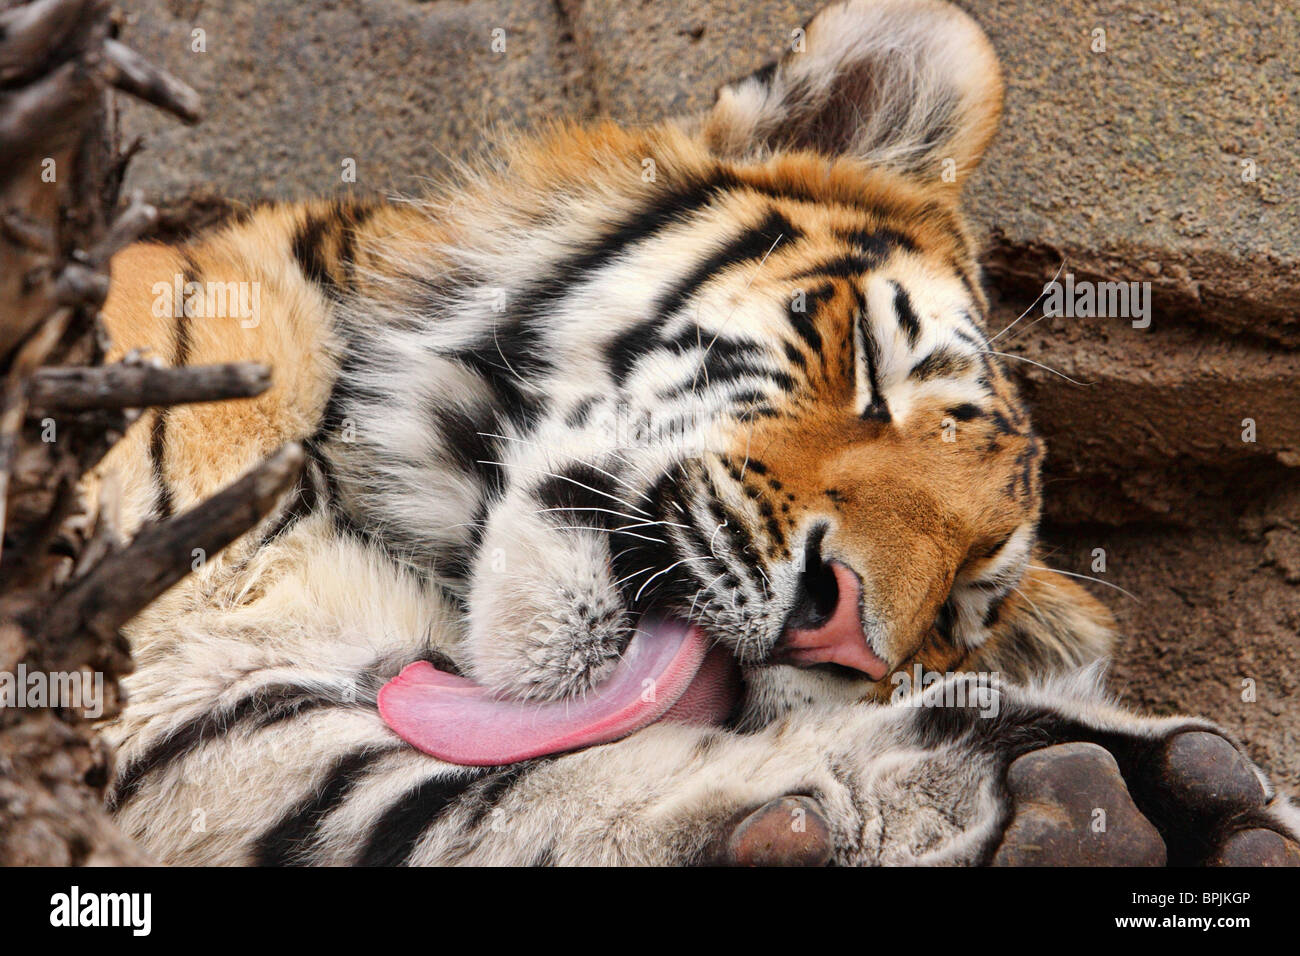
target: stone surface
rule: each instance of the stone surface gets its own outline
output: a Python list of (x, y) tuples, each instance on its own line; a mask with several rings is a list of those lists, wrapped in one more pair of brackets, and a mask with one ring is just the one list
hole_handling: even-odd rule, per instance
[(1124, 527), (1084, 526), (1048, 534), (1046, 563), (1065, 572), (1093, 576), (1111, 586), (1089, 586), (1117, 616), (1119, 637), (1109, 682), (1124, 702), (1142, 712), (1158, 715), (1197, 714), (1211, 718), (1243, 742), (1248, 753), (1283, 791), (1300, 794), (1300, 587), (1287, 584), (1278, 569), (1264, 564), (1267, 543), (1209, 516), (1198, 526), (1182, 528), (1144, 523)]
[(598, 111), (626, 122), (646, 123), (708, 108), (718, 87), (780, 57), (790, 46), (792, 31), (808, 21), (825, 3), (821, 0), (730, 0), (708, 3), (671, 0), (561, 0), (572, 22), (575, 41), (589, 71)]
[[(187, 129), (144, 107), (128, 103), (124, 109), (124, 135), (144, 135), (149, 152), (132, 164), (127, 186), (142, 188), (152, 197), (175, 200), (194, 190), (242, 200), (266, 197), (302, 197), (348, 190), (418, 193), (428, 178), (447, 172), (450, 159), (467, 157), (497, 139), (501, 128), (534, 126), (557, 113), (584, 112), (586, 101), (571, 73), (560, 15), (550, 0), (444, 0), (425, 4), (403, 0), (328, 0), (303, 4), (282, 0), (145, 0), (131, 5), (121, 34), (125, 42), (194, 86), (203, 97), (205, 114), (201, 125)], [(343, 159), (356, 160), (356, 186), (342, 181)], [(193, 30), (203, 29), (207, 52), (193, 52)], [(505, 52), (492, 51), (493, 30), (504, 30)]]
[[(960, 3), (985, 27), (1002, 57), (1008, 88), (1003, 128), (970, 201), (976, 217), (1013, 249), (1049, 246), (1077, 271), (1152, 282), (1183, 307), (1203, 310), (1209, 320), (1231, 330), (1277, 336), (1295, 344), (1300, 330), (1300, 291), (1294, 276), (1300, 257), (1300, 156), (1293, 146), (1300, 119), (1300, 77), (1293, 54), (1300, 39), (1300, 9), (1290, 2), (1204, 3), (1068, 0), (1050, 4), (969, 0)], [(1105, 30), (1106, 53), (1091, 52), (1096, 29)], [(1255, 163), (1254, 183), (1241, 180), (1245, 160)]]

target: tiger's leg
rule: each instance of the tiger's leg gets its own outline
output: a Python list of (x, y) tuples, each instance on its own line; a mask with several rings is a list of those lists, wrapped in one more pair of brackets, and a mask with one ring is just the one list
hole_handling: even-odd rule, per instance
[(505, 449), (504, 492), (488, 511), (471, 571), (465, 658), (472, 676), (477, 682), (514, 696), (553, 699), (583, 694), (609, 672), (627, 645), (633, 623), (627, 608), (656, 563), (649, 559), (628, 570), (617, 559), (630, 548), (667, 548), (665, 537), (669, 530), (645, 484), (647, 476), (663, 472), (663, 462), (642, 460), (664, 452), (614, 448), (615, 430), (595, 415), (580, 429), (567, 422), (553, 421)]
[[(1190, 837), (1198, 839), (1196, 861), (1238, 860), (1262, 840), (1281, 841), (1283, 855), (1293, 848), (1283, 805), (1260, 783), (1259, 792), (1202, 810), (1189, 796), (1218, 787), (1217, 770), (1185, 755), (1183, 742), (1216, 732), (1206, 722), (1182, 719), (1142, 720), (1101, 703), (1088, 688), (999, 689), (995, 698), (927, 707), (861, 705), (792, 714), (753, 734), (662, 723), (613, 744), (507, 767), (460, 768), (429, 758), (396, 739), (374, 712), (373, 689), (402, 664), (392, 632), (366, 632), (363, 620), (284, 614), (275, 623), (242, 621), (256, 633), (210, 633), (162, 661), (142, 661), (133, 722), (124, 735), (114, 800), (122, 826), (169, 863), (435, 864), (442, 863), (668, 864), (786, 860), (864, 865), (1029, 862), (1026, 820), (1043, 805), (1016, 780), (1026, 754), (1057, 758), (1082, 743), (1111, 756), (1124, 782), (1101, 790), (1066, 823), (1075, 843), (1094, 840), (1095, 810), (1103, 810), (1110, 830), (1144, 825), (1126, 800), (1157, 825), (1175, 860)], [(1137, 848), (1105, 841), (1088, 862), (1159, 862), (1161, 839)], [(928, 692), (942, 698), (958, 677)]]
[(582, 695), (614, 666), (630, 635), (630, 623), (616, 579), (609, 538), (615, 525), (633, 523), (627, 518), (602, 519), (607, 512), (628, 511), (615, 496), (611, 481), (589, 465), (557, 464), (532, 480), (518, 479), (489, 514), (471, 575), (466, 656), (472, 678), (484, 685), (517, 697), (551, 699)]
[[(802, 715), (750, 735), (663, 723), (612, 745), (507, 767), (457, 768), (420, 754), (391, 736), (367, 701), (347, 702), (339, 697), (340, 685), (288, 676), (269, 665), (192, 703), (193, 711), (126, 746), (115, 797), (120, 824), (167, 862), (198, 864), (678, 864), (764, 859), (748, 817), (765, 807), (781, 860), (853, 863), (977, 862), (986, 855), (1004, 817), (997, 756), (955, 747), (920, 746), (911, 730), (916, 714), (895, 708), (860, 707), (846, 719)], [(770, 818), (774, 809), (783, 815), (784, 831)]]

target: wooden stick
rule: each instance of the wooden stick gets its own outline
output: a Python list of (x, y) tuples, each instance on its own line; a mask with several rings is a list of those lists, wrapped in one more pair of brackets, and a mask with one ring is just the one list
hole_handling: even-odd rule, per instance
[(242, 362), (214, 365), (171, 368), (145, 364), (122, 363), (95, 367), (47, 367), (37, 370), (28, 381), (28, 403), (32, 409), (71, 411), (94, 409), (140, 408), (253, 397), (265, 391), (271, 385), (271, 369), (259, 363)]
[(6, 170), (29, 160), (34, 155), (49, 155), (67, 144), (82, 130), (85, 119), (99, 103), (100, 84), (80, 62), (72, 61), (64, 64), (38, 80), (16, 90), (0, 104), (0, 170)]
[(144, 202), (140, 191), (136, 191), (133, 195), (129, 206), (115, 219), (106, 235), (97, 242), (88, 253), (88, 261), (97, 268), (108, 262), (111, 257), (123, 248), (136, 240), (157, 222), (158, 214), (156, 207)]
[(108, 276), (76, 261), (69, 261), (56, 277), (54, 287), (56, 300), (60, 305), (97, 310), (107, 298), (109, 283)]
[(32, 221), (14, 210), (0, 215), (0, 234), (30, 251), (46, 256), (55, 256), (58, 252), (54, 233), (48, 226)]
[(305, 459), (301, 446), (295, 443), (284, 447), (222, 491), (189, 510), (163, 522), (145, 527), (126, 548), (110, 553), (60, 598), (40, 625), (46, 651), (45, 666), (52, 670), (71, 670), (83, 665), (94, 665), (97, 649), (115, 642), (120, 628), (152, 601), (190, 573), (195, 548), (210, 557), (255, 526), (271, 511), (283, 493), (296, 481)]
[(26, 384), (33, 370), (40, 365), (56, 346), (66, 330), (73, 311), (65, 308), (55, 310), (18, 350), (0, 391), (0, 548), (2, 550), (7, 511), (7, 499), (10, 474), (18, 449), (18, 436), (27, 411)]
[(10, 84), (46, 68), (49, 53), (62, 44), (75, 26), (99, 15), (95, 8), (107, 5), (101, 0), (38, 0), (33, 3), (8, 9), (0, 13), (0, 84)]
[(197, 123), (200, 118), (200, 98), (192, 88), (144, 59), (119, 41), (108, 39), (104, 46), (107, 64), (104, 76), (115, 87), (169, 112), (190, 124)]

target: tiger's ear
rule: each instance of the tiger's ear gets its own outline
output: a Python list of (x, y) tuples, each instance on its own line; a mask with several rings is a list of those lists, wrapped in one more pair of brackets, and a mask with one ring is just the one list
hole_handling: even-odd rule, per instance
[(922, 178), (960, 184), (980, 160), (996, 128), (1001, 109), (1003, 86), (997, 56), (980, 27), (963, 12), (940, 0), (850, 0), (825, 7), (792, 41), (792, 49), (779, 61), (721, 89), (714, 105), (703, 117), (701, 129), (707, 144), (721, 156), (740, 157), (773, 149), (809, 149), (836, 156), (847, 155)]
[(1024, 681), (1073, 670), (1109, 655), (1114, 639), (1114, 620), (1109, 610), (1077, 583), (1067, 577), (1040, 566), (1028, 569), (1017, 588), (1003, 603), (989, 629), (988, 637), (965, 665), (965, 669), (999, 673), (1011, 679)]

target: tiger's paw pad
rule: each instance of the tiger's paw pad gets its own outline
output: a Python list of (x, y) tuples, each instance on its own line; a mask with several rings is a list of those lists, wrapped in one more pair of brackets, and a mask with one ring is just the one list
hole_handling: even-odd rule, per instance
[(1223, 841), (1206, 861), (1206, 866), (1225, 867), (1300, 867), (1300, 845), (1271, 829), (1251, 828), (1236, 832)]
[(1008, 769), (1007, 782), (1014, 804), (1013, 816), (991, 861), (993, 866), (1163, 866), (1166, 861), (1165, 845), (1155, 827), (1137, 810), (1114, 758), (1107, 750), (1089, 743), (1066, 743), (1034, 751), (1015, 760)]
[(1131, 782), (1136, 797), (1165, 835), (1173, 865), (1276, 866), (1300, 865), (1300, 844), (1271, 827), (1265, 811), (1268, 794), (1247, 758), (1227, 739), (1207, 731), (1188, 731), (1171, 736), (1151, 755), (1139, 779)]
[(795, 795), (775, 799), (744, 816), (724, 831), (706, 856), (708, 865), (749, 867), (762, 866), (824, 866), (830, 864), (833, 848), (830, 830), (817, 803), (807, 796)]

